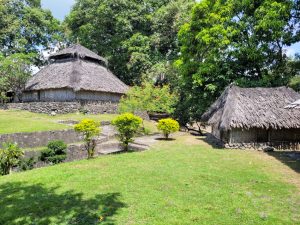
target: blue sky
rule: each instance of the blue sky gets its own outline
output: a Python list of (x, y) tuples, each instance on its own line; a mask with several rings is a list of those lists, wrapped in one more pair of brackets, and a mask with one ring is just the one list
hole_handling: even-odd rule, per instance
[(53, 16), (62, 21), (66, 15), (70, 12), (71, 8), (75, 1), (76, 0), (42, 0), (42, 7), (46, 9), (51, 9)]
[[(62, 21), (65, 17), (70, 11), (73, 4), (74, 4), (75, 0), (42, 0), (42, 7), (51, 10), (53, 15), (58, 19)], [(287, 52), (290, 56), (300, 52), (300, 43), (298, 43), (294, 45), (288, 48), (287, 47)]]

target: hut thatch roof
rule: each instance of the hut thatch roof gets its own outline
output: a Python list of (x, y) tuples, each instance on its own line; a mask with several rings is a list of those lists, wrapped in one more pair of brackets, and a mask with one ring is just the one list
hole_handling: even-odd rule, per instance
[(241, 88), (233, 85), (229, 86), (217, 100), (202, 117), (202, 120), (211, 124), (217, 124), (221, 130), (230, 130), (234, 128), (250, 129), (251, 128), (275, 129), (290, 128), (300, 128), (300, 109), (287, 109), (286, 106), (300, 98), (300, 94), (291, 89), (286, 87), (270, 88)]
[(30, 79), (25, 88), (25, 91), (31, 91), (55, 89), (61, 89), (65, 88), (72, 89), (75, 91), (92, 91), (114, 93), (124, 94), (128, 90), (128, 86), (126, 85), (120, 80), (109, 70), (100, 64), (101, 57), (80, 45), (73, 45), (71, 47), (61, 51), (49, 57), (54, 61), (42, 69)]

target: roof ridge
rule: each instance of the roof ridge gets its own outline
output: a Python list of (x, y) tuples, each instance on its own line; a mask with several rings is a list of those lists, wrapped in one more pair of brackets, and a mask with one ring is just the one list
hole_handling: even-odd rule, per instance
[(83, 59), (91, 59), (100, 62), (104, 62), (106, 66), (108, 65), (108, 61), (104, 58), (98, 55), (98, 54), (91, 50), (80, 44), (71, 44), (70, 46), (50, 55), (49, 59), (53, 59), (56, 60), (63, 58), (72, 58), (77, 57)]

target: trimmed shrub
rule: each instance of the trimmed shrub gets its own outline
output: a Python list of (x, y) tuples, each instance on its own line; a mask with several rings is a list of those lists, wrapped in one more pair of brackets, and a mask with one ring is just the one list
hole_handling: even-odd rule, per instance
[(117, 129), (119, 134), (119, 138), (123, 145), (125, 151), (128, 151), (128, 147), (129, 143), (133, 142), (134, 140), (133, 138), (138, 131), (141, 126), (143, 120), (139, 117), (134, 115), (131, 113), (126, 113), (119, 116), (112, 121), (112, 123)]
[(55, 140), (50, 142), (49, 142), (47, 146), (47, 149), (42, 150), (41, 153), (40, 160), (43, 161), (48, 162), (53, 164), (57, 164), (62, 162), (66, 159), (67, 155), (66, 153), (67, 147), (67, 146), (63, 141), (59, 140)]
[(35, 161), (34, 157), (29, 157), (31, 158), (23, 158), (19, 161), (18, 166), (19, 170), (22, 171), (32, 170), (33, 169), (35, 164), (36, 164), (36, 159)]
[(85, 146), (86, 149), (88, 153), (88, 159), (93, 158), (94, 156), (96, 144), (94, 140), (93, 141), (94, 137), (98, 136), (100, 132), (100, 123), (95, 121), (91, 119), (84, 119), (74, 127), (75, 131), (82, 134), (84, 138)]
[(0, 171), (1, 175), (6, 175), (10, 174), (13, 167), (17, 166), (21, 158), (24, 154), (23, 152), (18, 145), (19, 144), (13, 143), (4, 143), (2, 149), (0, 149)]
[(176, 120), (169, 118), (165, 119), (160, 119), (157, 126), (158, 130), (162, 131), (163, 135), (164, 135), (165, 139), (168, 139), (170, 134), (175, 132), (179, 131), (180, 125), (179, 127), (179, 123)]

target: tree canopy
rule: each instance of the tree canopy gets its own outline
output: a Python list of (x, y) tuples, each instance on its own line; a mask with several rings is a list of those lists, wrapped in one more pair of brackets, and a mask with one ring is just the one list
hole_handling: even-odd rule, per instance
[(25, 87), (26, 82), (31, 75), (31, 61), (33, 60), (34, 54), (27, 54), (17, 53), (9, 56), (5, 57), (0, 54), (0, 101), (5, 102), (8, 100), (6, 94), (9, 91), (13, 92), (20, 101), (22, 100), (22, 91)]
[[(41, 8), (41, 0), (0, 0), (0, 53), (6, 56), (16, 53), (40, 53), (40, 51), (46, 49), (57, 40), (61, 40), (62, 33), (60, 31), (60, 24), (58, 20), (54, 18), (49, 10), (45, 10)], [(40, 55), (36, 55), (38, 60)]]
[(298, 41), (297, 20), (294, 15), (296, 11), (297, 4), (291, 0), (263, 0), (251, 1), (229, 0), (203, 0), (193, 8), (191, 20), (182, 27), (179, 33), (179, 38), (181, 46), (181, 57), (176, 63), (181, 75), (179, 88), (181, 93), (180, 105), (178, 105), (178, 114), (181, 118), (181, 122), (185, 122), (191, 118), (197, 120), (207, 108), (220, 94), (226, 86), (233, 82), (241, 86), (247, 87), (252, 86), (272, 86), (287, 85), (290, 79), (293, 75), (289, 69), (289, 60), (284, 50), (284, 48)]
[(0, 99), (5, 102), (6, 98), (6, 92), (11, 91), (15, 93), (17, 97), (21, 100), (22, 92), (26, 82), (32, 73), (31, 69), (33, 65), (40, 66), (44, 64), (43, 51), (45, 50), (49, 50), (52, 45), (59, 41), (63, 40), (63, 34), (61, 30), (59, 21), (54, 18), (49, 10), (41, 9), (41, 0), (0, 0)]
[(74, 41), (79, 39), (80, 43), (95, 51), (109, 60), (109, 67), (118, 77), (128, 84), (141, 84), (143, 78), (149, 78), (155, 80), (158, 78), (164, 79), (170, 64), (169, 61), (177, 57), (178, 49), (177, 32), (182, 24), (187, 21), (190, 10), (196, 1), (192, 0), (163, 0), (159, 1), (149, 0), (77, 0), (70, 14), (65, 21), (65, 26), (69, 34), (69, 38)]

